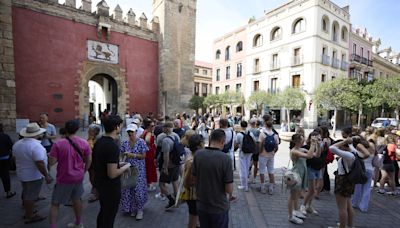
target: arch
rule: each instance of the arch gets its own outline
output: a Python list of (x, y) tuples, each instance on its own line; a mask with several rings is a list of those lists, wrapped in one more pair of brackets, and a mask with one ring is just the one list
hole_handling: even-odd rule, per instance
[(338, 41), (339, 35), (339, 28), (340, 30), (339, 23), (337, 21), (333, 21), (332, 26), (332, 40), (336, 42)]
[(220, 59), (221, 51), (219, 50), (216, 51), (215, 59)]
[(321, 21), (321, 27), (322, 31), (324, 31), (328, 33), (329, 33), (329, 26), (330, 28), (329, 23), (330, 21), (328, 16), (327, 15), (323, 15)]
[(274, 27), (271, 31), (270, 37), (270, 41), (278, 40), (282, 38), (282, 31), (281, 27), (278, 26)]
[(348, 40), (348, 30), (346, 26), (342, 26), (341, 33), (341, 39), (342, 41), (347, 42)]
[(230, 46), (227, 46), (225, 50), (225, 60), (229, 60), (230, 58)]
[(239, 52), (243, 50), (243, 42), (241, 41), (239, 41), (236, 46), (236, 52)]
[(261, 34), (256, 34), (253, 39), (253, 47), (258, 47), (262, 45), (263, 43), (263, 38)]
[(292, 29), (292, 34), (295, 34), (306, 30), (306, 28), (305, 19), (302, 17), (297, 19), (293, 22)]

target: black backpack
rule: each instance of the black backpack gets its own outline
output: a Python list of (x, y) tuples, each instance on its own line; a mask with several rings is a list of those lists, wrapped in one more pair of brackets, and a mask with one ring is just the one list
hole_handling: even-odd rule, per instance
[(168, 136), (166, 137), (170, 139), (174, 142), (174, 145), (171, 152), (170, 151), (170, 156), (171, 162), (175, 165), (180, 165), (184, 163), (186, 155), (186, 151), (184, 146), (180, 143), (178, 139), (174, 137)]
[(249, 154), (250, 153), (254, 153), (256, 149), (256, 145), (253, 138), (251, 137), (250, 132), (247, 132), (247, 134), (240, 132), (243, 136), (242, 146), (241, 151), (242, 149), (243, 153)]
[(364, 184), (366, 183), (368, 179), (367, 177), (364, 163), (357, 153), (354, 153), (355, 159), (353, 163), (352, 168), (350, 171), (351, 172), (347, 172), (343, 163), (343, 158), (341, 162), (344, 170), (349, 181), (354, 184)]
[(231, 131), (232, 136), (230, 141), (226, 144), (224, 144), (224, 146), (222, 150), (224, 153), (229, 153), (230, 149), (232, 148), (233, 138), (233, 131)]

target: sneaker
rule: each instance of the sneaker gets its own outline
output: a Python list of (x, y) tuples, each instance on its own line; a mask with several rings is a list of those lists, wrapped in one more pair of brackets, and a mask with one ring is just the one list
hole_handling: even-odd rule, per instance
[(232, 195), (229, 199), (230, 204), (231, 203), (235, 203), (237, 201), (237, 197), (233, 196)]
[(136, 217), (137, 212), (136, 214), (136, 212), (133, 212), (129, 215), (132, 217)]
[(149, 186), (148, 191), (151, 192), (156, 190), (156, 186)]
[(67, 226), (69, 228), (84, 228), (83, 223), (81, 223), (78, 225), (76, 225), (73, 221), (72, 223), (68, 223)]
[(175, 204), (175, 202), (170, 200), (168, 204), (165, 208), (165, 211), (169, 211), (174, 208)]
[(165, 201), (167, 198), (163, 195), (161, 193), (157, 193), (155, 196), (155, 198), (162, 200), (160, 201)]
[(381, 189), (378, 189), (377, 193), (381, 194), (385, 194), (385, 190), (380, 188)]
[(311, 214), (318, 215), (318, 211), (315, 210), (312, 206), (308, 206), (306, 209), (306, 213), (307, 212)]
[(268, 187), (268, 193), (269, 195), (273, 195), (274, 187), (271, 183)]
[(290, 219), (289, 217), (289, 221), (295, 224), (303, 224), (303, 220), (293, 215)]
[(305, 205), (301, 205), (300, 208), (300, 210), (299, 211), (304, 214), (307, 214), (307, 211)]
[(247, 187), (243, 186), (238, 186), (237, 188), (240, 190), (243, 190)]
[(247, 192), (249, 192), (249, 188), (247, 186), (244, 191)]
[(136, 215), (136, 220), (142, 220), (143, 218), (143, 211), (141, 210), (139, 210)]
[(294, 216), (302, 219), (305, 219), (306, 217), (302, 212), (295, 210), (294, 209), (293, 214)]
[(263, 184), (260, 188), (260, 192), (263, 194), (266, 194), (267, 192), (266, 188)]

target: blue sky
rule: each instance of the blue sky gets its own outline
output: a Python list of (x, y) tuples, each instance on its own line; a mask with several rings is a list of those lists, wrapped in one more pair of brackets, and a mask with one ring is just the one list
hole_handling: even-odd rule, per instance
[[(212, 62), (212, 44), (214, 39), (240, 26), (245, 25), (250, 17), (254, 16), (258, 18), (262, 16), (264, 11), (268, 11), (288, 2), (290, 0), (197, 0), (197, 16), (196, 49), (196, 59), (204, 61)], [(381, 38), (382, 43), (382, 47), (391, 46), (394, 51), (400, 52), (400, 28), (398, 24), (400, 22), (399, 18), (400, 10), (400, 0), (331, 0), (336, 4), (342, 7), (346, 5), (350, 5), (351, 22), (357, 27), (366, 27), (369, 33), (374, 39)], [(152, 0), (106, 0), (112, 12), (118, 3), (126, 14), (131, 7), (136, 14), (140, 16), (143, 11), (151, 21), (151, 8)], [(101, 0), (92, 0), (93, 7)], [(77, 6), (81, 2), (77, 0)], [(64, 0), (59, 1), (64, 3)]]

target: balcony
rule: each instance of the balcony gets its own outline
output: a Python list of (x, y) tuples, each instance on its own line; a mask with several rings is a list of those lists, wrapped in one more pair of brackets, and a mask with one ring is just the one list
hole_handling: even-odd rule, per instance
[(340, 66), (341, 70), (346, 71), (348, 70), (348, 64), (349, 66), (348, 62), (342, 60), (341, 63), (341, 68)]
[(280, 68), (280, 64), (277, 62), (272, 62), (270, 65), (270, 69), (271, 71), (275, 70), (279, 70)]
[(361, 62), (361, 56), (360, 56), (356, 54), (352, 54), (351, 57), (351, 59), (352, 61)]
[(322, 54), (322, 58), (321, 61), (322, 59), (321, 63), (324, 65), (328, 65), (329, 67), (330, 63), (330, 57), (328, 55)]
[(332, 67), (337, 68), (339, 68), (340, 62), (340, 60), (335, 58), (332, 58)]
[(372, 60), (368, 60), (367, 63), (367, 65), (372, 67), (373, 65), (373, 61)]
[(280, 92), (280, 89), (278, 88), (268, 88), (267, 93), (272, 94), (276, 94)]
[(292, 66), (296, 66), (304, 64), (303, 63), (303, 57), (301, 56), (294, 56), (292, 59)]
[(361, 57), (361, 63), (365, 65), (369, 64), (368, 63), (368, 59), (364, 57)]

